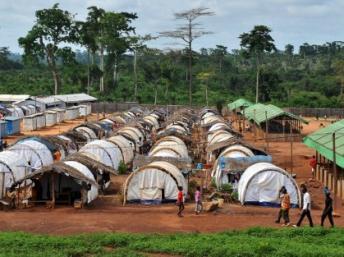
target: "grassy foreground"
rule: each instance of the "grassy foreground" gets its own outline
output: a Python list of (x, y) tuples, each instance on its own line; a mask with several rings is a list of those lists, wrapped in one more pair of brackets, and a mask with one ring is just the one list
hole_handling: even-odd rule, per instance
[(151, 235), (114, 233), (100, 234), (89, 234), (74, 236), (56, 236), (36, 235), (19, 232), (8, 232), (0, 233), (0, 256), (12, 257), (10, 256), (66, 256), (70, 257), (93, 256), (125, 256), (129, 257), (140, 256), (150, 256), (154, 253), (161, 253), (179, 256), (222, 256), (283, 256), (287, 257), (302, 256), (344, 256), (344, 229), (333, 229), (333, 230), (317, 228), (294, 229), (290, 228), (286, 229), (253, 228), (243, 231), (233, 231), (210, 234), (173, 234), (167, 235), (149, 234)]

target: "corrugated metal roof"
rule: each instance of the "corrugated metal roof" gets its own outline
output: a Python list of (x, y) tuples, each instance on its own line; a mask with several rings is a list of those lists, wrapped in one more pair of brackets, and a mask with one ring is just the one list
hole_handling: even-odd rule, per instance
[(26, 100), (30, 98), (30, 95), (20, 95), (4, 94), (0, 94), (0, 102), (16, 102)]
[(228, 108), (231, 110), (232, 110), (243, 107), (248, 107), (254, 104), (249, 101), (245, 99), (241, 98), (233, 102), (228, 104)]
[(91, 96), (84, 93), (80, 93), (76, 94), (72, 94), (58, 95), (51, 96), (61, 100), (66, 103), (73, 103), (86, 102), (90, 102), (95, 101), (98, 99), (96, 98)]
[(336, 156), (336, 164), (344, 169), (344, 119), (330, 125), (325, 128), (320, 129), (304, 138), (303, 143), (309, 147), (314, 149), (318, 151), (321, 155), (326, 157), (329, 160), (333, 161), (333, 134), (335, 134)]
[(48, 96), (46, 97), (37, 97), (36, 101), (37, 100), (39, 102), (41, 102), (45, 104), (57, 104), (61, 102), (64, 102), (55, 96)]
[(335, 134), (336, 158), (336, 162), (338, 166), (344, 168), (344, 120), (341, 120), (317, 131), (305, 137), (303, 141), (306, 145), (318, 151), (321, 155), (326, 157), (329, 160), (333, 161), (333, 134)]
[(308, 123), (308, 122), (300, 117), (289, 112), (287, 112), (280, 108), (274, 105), (268, 104), (270, 105), (266, 105), (258, 103), (259, 104), (255, 104), (248, 107), (244, 110), (242, 112), (244, 115), (248, 120), (253, 120), (255, 123), (260, 124), (266, 121), (267, 120), (271, 120), (277, 117), (281, 116), (285, 116), (289, 117), (293, 119), (299, 120), (304, 123)]

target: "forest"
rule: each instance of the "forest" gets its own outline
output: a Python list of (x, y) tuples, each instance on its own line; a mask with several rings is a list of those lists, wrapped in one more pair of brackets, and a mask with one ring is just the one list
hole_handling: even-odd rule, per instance
[[(241, 49), (229, 49), (221, 44), (210, 48), (194, 49), (192, 43), (200, 36), (217, 37), (211, 31), (207, 31), (198, 26), (204, 16), (217, 15), (206, 8), (198, 8), (175, 14), (177, 24), (185, 21), (185, 26), (177, 27), (174, 31), (154, 32), (150, 35), (137, 35), (132, 22), (139, 18), (139, 14), (108, 11), (94, 6), (88, 7), (88, 17), (83, 21), (75, 20), (74, 15), (55, 4), (53, 7), (36, 11), (36, 20), (31, 30), (17, 40), (24, 54), (11, 53), (7, 46), (0, 47), (0, 89), (1, 93), (18, 94), (45, 95), (64, 93), (86, 92), (105, 101), (134, 102), (156, 104), (171, 104), (214, 105), (218, 103), (226, 103), (240, 97), (265, 103), (271, 103), (284, 107), (344, 107), (344, 41), (326, 42), (320, 45), (305, 43), (297, 48), (289, 44), (283, 49), (277, 49), (274, 40), (270, 34), (273, 29), (263, 25), (257, 25), (252, 30), (232, 37), (239, 37), (241, 41)], [(155, 49), (149, 47), (149, 42), (160, 38), (165, 37), (185, 43), (178, 49)]]

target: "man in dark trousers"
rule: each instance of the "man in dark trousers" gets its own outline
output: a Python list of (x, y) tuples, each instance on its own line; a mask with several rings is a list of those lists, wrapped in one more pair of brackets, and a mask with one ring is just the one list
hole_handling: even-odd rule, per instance
[(296, 227), (300, 227), (301, 224), (305, 216), (308, 218), (310, 227), (313, 227), (313, 223), (311, 215), (311, 199), (310, 195), (307, 190), (306, 186), (303, 183), (300, 187), (303, 194), (303, 206), (302, 210), (301, 215), (296, 225), (293, 226)]
[(331, 194), (328, 188), (326, 187), (324, 188), (325, 200), (325, 205), (321, 218), (321, 225), (322, 227), (327, 216), (329, 220), (331, 227), (334, 227), (333, 214), (333, 199), (331, 198)]

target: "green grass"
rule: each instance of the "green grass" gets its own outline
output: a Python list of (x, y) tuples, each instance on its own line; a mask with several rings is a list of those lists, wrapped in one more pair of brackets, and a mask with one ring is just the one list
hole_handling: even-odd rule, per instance
[(221, 233), (207, 234), (198, 233), (159, 235), (161, 234), (125, 234), (121, 233), (91, 234), (86, 234), (75, 236), (52, 236), (40, 235), (18, 232), (8, 232), (0, 233), (0, 256), (12, 257), (31, 256), (49, 256), (88, 257), (95, 256), (116, 257), (125, 256), (130, 257), (147, 256), (151, 253), (163, 253), (173, 255), (196, 257), (253, 256), (293, 257), (300, 256), (344, 256), (344, 229), (334, 229), (308, 228), (292, 229), (253, 228), (243, 231), (230, 231)]

